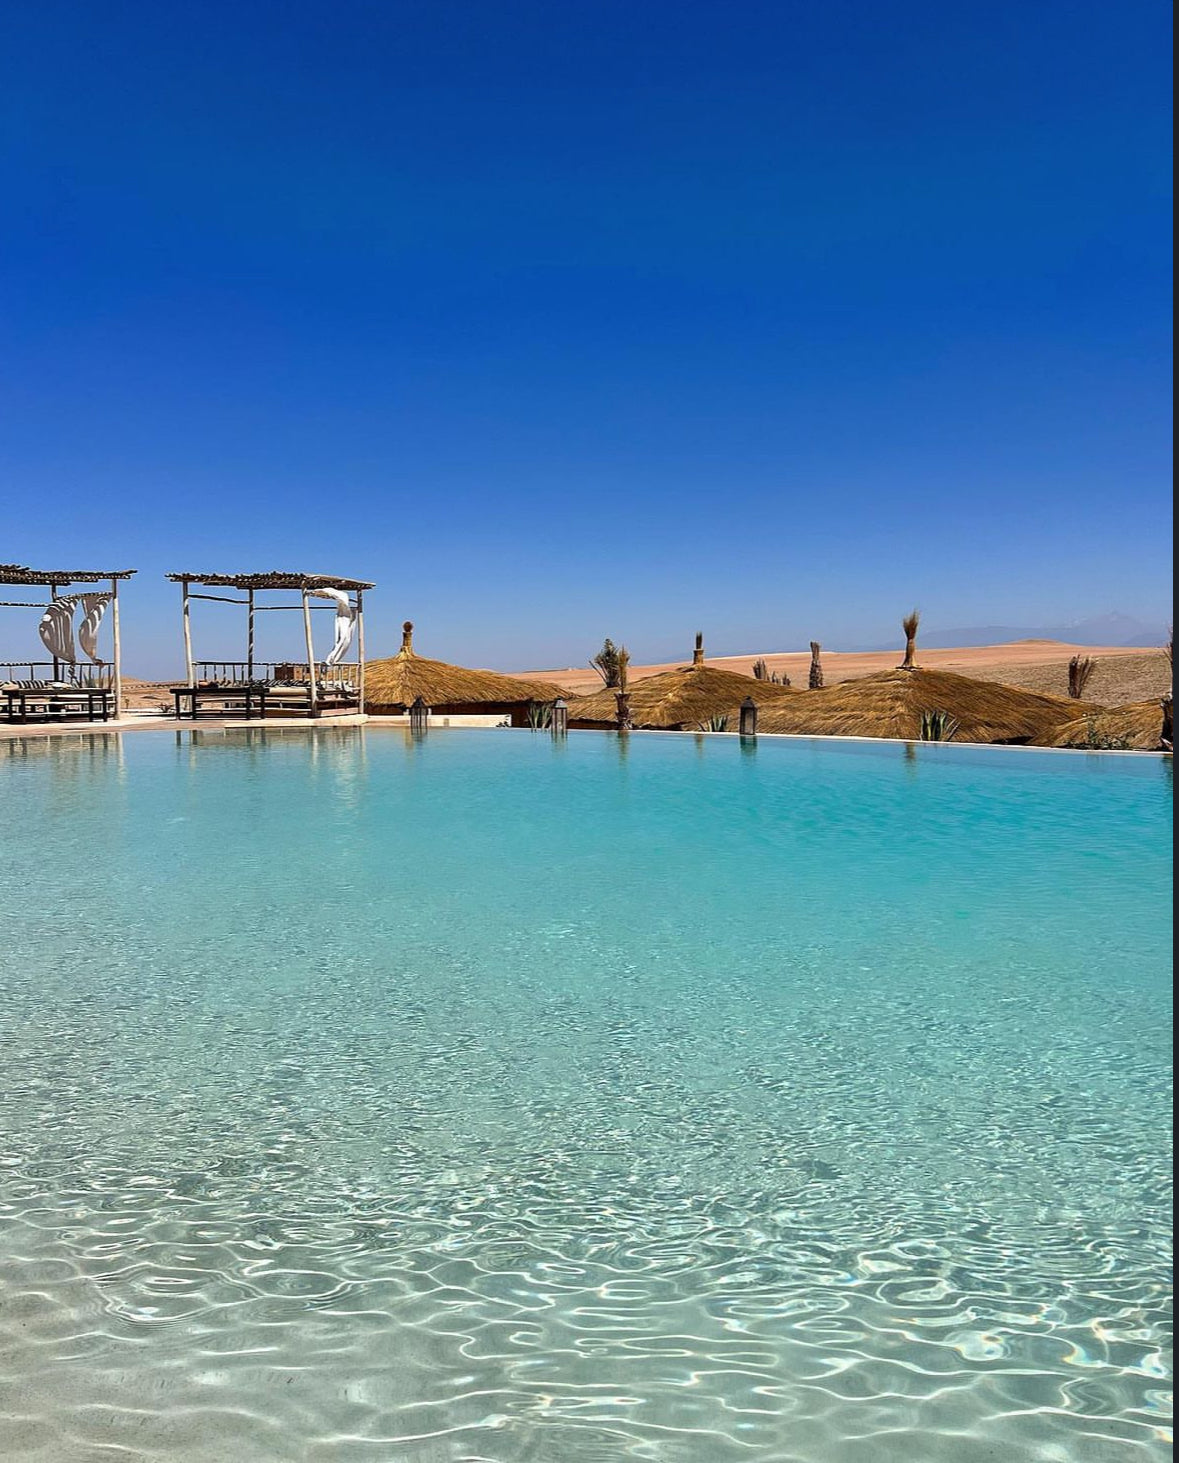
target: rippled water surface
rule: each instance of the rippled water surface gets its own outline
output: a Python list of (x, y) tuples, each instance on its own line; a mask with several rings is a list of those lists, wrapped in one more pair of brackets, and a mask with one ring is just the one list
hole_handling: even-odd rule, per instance
[(1169, 1420), (1171, 766), (1156, 759), (682, 737), (439, 732), (416, 744), (397, 730), (306, 734), (153, 734), (0, 743), (0, 1455), (16, 1459), (599, 1463), (636, 1458), (673, 1463), (1162, 1459)]

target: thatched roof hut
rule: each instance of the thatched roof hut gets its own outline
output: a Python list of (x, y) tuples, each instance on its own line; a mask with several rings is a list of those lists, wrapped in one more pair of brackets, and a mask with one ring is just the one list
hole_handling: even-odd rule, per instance
[(503, 712), (522, 720), (530, 702), (551, 703), (563, 695), (562, 688), (551, 682), (520, 679), (489, 671), (466, 668), (418, 656), (413, 649), (413, 623), (404, 622), (402, 648), (396, 656), (366, 663), (366, 710), (373, 713), (402, 714), (420, 699), (430, 711), (460, 714)]
[(941, 671), (914, 668), (892, 670), (790, 697), (761, 711), (758, 732), (819, 736), (856, 736), (914, 740), (921, 739), (923, 719), (940, 715), (946, 719), (944, 740), (1014, 744), (1043, 743), (1082, 712), (1096, 709), (1072, 699), (1029, 691)]
[(1164, 714), (1159, 699), (1113, 707), (1092, 707), (1085, 713), (1059, 727), (1044, 745), (1078, 748), (1157, 751), (1162, 748)]
[[(728, 716), (734, 729), (740, 705), (748, 696), (761, 708), (801, 694), (785, 686), (710, 666), (705, 663), (699, 636), (692, 664), (675, 668), (631, 683), (627, 689), (631, 726), (641, 729), (688, 730), (705, 729), (714, 717)], [(613, 727), (617, 725), (617, 688), (602, 688), (599, 692), (569, 699), (569, 725), (577, 727)]]

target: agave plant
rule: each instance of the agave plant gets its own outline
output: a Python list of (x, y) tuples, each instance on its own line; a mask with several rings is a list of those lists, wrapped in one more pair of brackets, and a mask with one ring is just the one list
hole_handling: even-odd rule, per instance
[(553, 710), (551, 703), (533, 701), (529, 703), (527, 712), (529, 729), (535, 731), (551, 729)]
[(959, 729), (959, 722), (945, 712), (936, 710), (922, 712), (919, 735), (922, 741), (931, 742), (947, 742), (952, 740)]
[(729, 719), (728, 715), (722, 714), (718, 714), (709, 718), (706, 723), (701, 723), (699, 728), (701, 731), (716, 732), (724, 732), (728, 730), (729, 723)]

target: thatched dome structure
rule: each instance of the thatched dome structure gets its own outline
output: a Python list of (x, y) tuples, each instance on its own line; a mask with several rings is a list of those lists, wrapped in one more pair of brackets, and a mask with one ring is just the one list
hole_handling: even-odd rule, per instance
[[(711, 719), (726, 715), (735, 731), (740, 704), (748, 697), (761, 707), (801, 695), (787, 687), (705, 664), (699, 639), (692, 664), (663, 672), (629, 684), (628, 693), (631, 725), (637, 729), (690, 730), (706, 729)], [(609, 728), (617, 726), (617, 688), (602, 688), (599, 692), (569, 699), (569, 722), (571, 726)]]
[(413, 649), (413, 623), (404, 622), (402, 648), (396, 656), (366, 663), (365, 710), (375, 714), (403, 714), (420, 699), (430, 711), (459, 714), (503, 712), (522, 719), (530, 702), (552, 703), (564, 694), (560, 687), (550, 682), (520, 679), (489, 671), (466, 668), (418, 656)]
[(1058, 728), (1044, 744), (1055, 747), (1156, 751), (1163, 749), (1164, 713), (1159, 699), (1113, 707), (1094, 707)]
[(1045, 743), (1061, 728), (1091, 707), (1075, 700), (1033, 692), (942, 671), (900, 668), (793, 696), (761, 711), (758, 732), (819, 736), (852, 736), (920, 740), (923, 718), (941, 716), (947, 720), (945, 740), (1012, 744)]

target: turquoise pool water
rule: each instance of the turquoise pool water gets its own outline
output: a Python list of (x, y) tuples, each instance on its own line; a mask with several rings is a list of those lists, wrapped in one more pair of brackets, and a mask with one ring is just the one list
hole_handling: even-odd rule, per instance
[(417, 744), (396, 730), (305, 734), (145, 734), (0, 743), (0, 1064), (0, 1454), (18, 1458), (578, 1463), (785, 1460), (795, 1463), (1162, 1459), (1169, 1419), (1171, 767), (1155, 758), (670, 736), (440, 732)]

